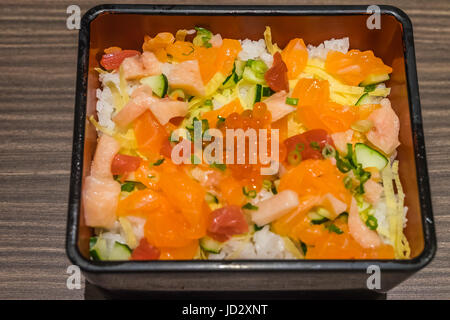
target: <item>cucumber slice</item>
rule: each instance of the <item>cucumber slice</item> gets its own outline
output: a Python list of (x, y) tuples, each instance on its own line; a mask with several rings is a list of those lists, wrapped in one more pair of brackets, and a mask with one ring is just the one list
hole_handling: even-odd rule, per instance
[(262, 95), (262, 85), (258, 84), (257, 84), (253, 86), (248, 90), (245, 100), (247, 108), (252, 108), (254, 104), (261, 101)]
[(242, 76), (244, 80), (250, 83), (257, 84), (264, 84), (265, 82), (264, 75), (262, 74), (257, 73), (254, 71), (253, 71), (251, 67), (247, 66), (244, 69), (243, 76)]
[(142, 78), (140, 81), (142, 85), (143, 84), (147, 85), (151, 87), (154, 94), (161, 98), (165, 96), (167, 94), (168, 86), (168, 82), (167, 78), (164, 74)]
[[(314, 224), (321, 224), (331, 219), (321, 214), (324, 212), (320, 212), (319, 214), (319, 210), (313, 210), (308, 213), (308, 217), (311, 219), (311, 223)], [(324, 210), (328, 212), (327, 210), (323, 209)]]
[(243, 74), (246, 63), (245, 61), (236, 60), (234, 66), (234, 70), (236, 74), (237, 74), (239, 79), (241, 79)]
[(109, 254), (108, 260), (112, 260), (116, 261), (121, 260), (129, 260), (129, 259), (131, 255), (131, 250), (127, 245), (120, 243), (116, 241), (113, 246)]
[(204, 251), (217, 254), (218, 253), (221, 251), (222, 247), (222, 243), (215, 240), (209, 237), (202, 237), (204, 238), (200, 239), (200, 246)]
[(247, 61), (246, 66), (249, 66), (253, 72), (254, 71), (257, 74), (263, 75), (268, 69), (266, 64), (263, 61), (259, 60), (251, 60), (251, 59)]
[(100, 236), (98, 237), (90, 237), (90, 255), (92, 260), (99, 261), (124, 260), (129, 260), (131, 253), (131, 249), (126, 245), (115, 241), (111, 248), (109, 248), (107, 240)]
[(364, 86), (364, 87), (368, 85), (382, 83), (380, 82), (384, 82), (390, 79), (390, 78), (389, 74), (371, 74), (363, 81), (358, 85), (360, 86)]
[(356, 161), (362, 165), (362, 168), (375, 167), (380, 171), (389, 163), (386, 157), (378, 151), (362, 143), (356, 143), (355, 148)]
[(377, 104), (379, 103), (381, 99), (380, 97), (376, 97), (371, 95), (367, 92), (362, 95), (361, 96), (356, 103), (355, 106), (358, 106), (368, 104)]
[(172, 91), (169, 95), (169, 97), (173, 99), (175, 98), (179, 99), (177, 98), (183, 98), (181, 99), (185, 100), (186, 96), (183, 90), (179, 89), (176, 89)]
[(269, 97), (275, 93), (275, 91), (273, 91), (270, 87), (266, 86), (265, 87), (264, 85), (263, 90), (262, 96), (265, 97)]
[(100, 237), (91, 237), (90, 240), (90, 255), (92, 259), (92, 260), (97, 261), (107, 260), (108, 256), (108, 251), (107, 244), (106, 240)]
[(239, 80), (239, 76), (233, 71), (225, 80), (222, 85), (222, 88), (225, 89), (230, 88), (235, 86)]

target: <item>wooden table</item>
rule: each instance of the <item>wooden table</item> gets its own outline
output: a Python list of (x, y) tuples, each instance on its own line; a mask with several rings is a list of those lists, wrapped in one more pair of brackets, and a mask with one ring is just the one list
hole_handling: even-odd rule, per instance
[[(81, 290), (68, 290), (66, 285), (68, 261), (64, 249), (72, 135), (78, 32), (66, 29), (67, 5), (78, 4), (83, 12), (100, 2), (86, 0), (63, 1), (1, 0), (0, 7), (0, 175), (1, 180), (0, 203), (0, 299), (84, 299), (84, 284)], [(449, 0), (429, 1), (402, 0), (389, 2), (403, 9), (411, 18), (414, 26), (417, 62), (434, 211), (438, 240), (437, 256), (429, 266), (387, 294), (390, 299), (418, 298), (423, 299), (450, 299), (450, 212), (450, 124), (450, 6)], [(247, 0), (248, 4), (278, 3), (283, 4), (332, 4), (338, 1), (259, 1)], [(220, 1), (224, 4), (239, 4), (243, 1)], [(358, 1), (342, 1), (341, 4), (357, 4)], [(167, 1), (152, 1), (161, 4)], [(182, 0), (170, 2), (186, 3)]]

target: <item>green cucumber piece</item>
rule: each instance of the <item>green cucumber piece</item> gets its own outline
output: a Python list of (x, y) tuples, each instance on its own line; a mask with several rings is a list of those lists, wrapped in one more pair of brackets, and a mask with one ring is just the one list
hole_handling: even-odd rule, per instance
[(257, 84), (264, 84), (265, 82), (264, 75), (262, 74), (257, 73), (254, 71), (253, 71), (251, 67), (247, 66), (244, 69), (243, 75), (242, 78), (246, 81), (250, 83)]
[(116, 241), (113, 246), (109, 254), (108, 260), (115, 261), (125, 260), (129, 260), (132, 251), (131, 250), (126, 244), (123, 244)]
[(246, 61), (236, 60), (234, 66), (234, 71), (237, 75), (239, 79), (239, 81), (242, 77), (244, 70), (244, 69), (246, 65)]
[(225, 89), (230, 88), (235, 86), (239, 80), (239, 76), (233, 71), (225, 80), (222, 85), (222, 88)]
[(380, 171), (388, 164), (388, 160), (383, 154), (376, 150), (362, 143), (356, 143), (355, 148), (356, 161), (363, 166), (361, 168), (375, 167)]
[(381, 99), (380, 97), (372, 96), (367, 92), (362, 95), (361, 96), (356, 103), (355, 106), (358, 106), (368, 104), (379, 104)]
[(91, 237), (90, 240), (90, 255), (93, 261), (103, 261), (108, 259), (108, 251), (107, 244), (106, 240), (100, 237)]
[(96, 237), (90, 237), (90, 255), (93, 261), (99, 261), (125, 260), (129, 260), (132, 250), (126, 245), (115, 241), (111, 249), (108, 245), (108, 241), (100, 236)]
[(269, 97), (275, 93), (275, 91), (273, 91), (270, 87), (266, 86), (265, 87), (264, 85), (263, 90), (262, 96), (265, 97)]
[(176, 89), (172, 91), (169, 95), (170, 98), (174, 98), (176, 96), (178, 98), (182, 98), (184, 101), (186, 97), (186, 95), (183, 90), (179, 89)]
[(324, 217), (317, 213), (317, 211), (312, 211), (308, 212), (308, 218), (311, 219), (311, 223), (314, 224), (321, 224), (328, 221), (328, 218)]
[(251, 108), (253, 107), (255, 103), (260, 102), (262, 97), (262, 85), (258, 84), (257, 84), (253, 86), (248, 90), (245, 100), (247, 108)]
[(168, 82), (167, 78), (164, 74), (160, 74), (160, 75), (145, 77), (140, 80), (141, 84), (147, 85), (151, 87), (154, 94), (161, 98), (165, 96), (167, 94), (168, 86)]
[(213, 239), (209, 237), (204, 237), (200, 239), (200, 246), (204, 251), (216, 254), (220, 252), (222, 248), (222, 243)]
[(390, 79), (390, 78), (389, 74), (371, 74), (363, 81), (358, 85), (364, 87), (372, 84), (376, 84), (384, 82)]

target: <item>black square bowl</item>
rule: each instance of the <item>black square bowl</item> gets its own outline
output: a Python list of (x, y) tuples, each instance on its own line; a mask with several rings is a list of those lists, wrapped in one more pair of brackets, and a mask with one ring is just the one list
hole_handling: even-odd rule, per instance
[[(436, 243), (428, 179), (411, 21), (405, 13), (395, 7), (380, 6), (381, 29), (368, 30), (365, 23), (369, 16), (366, 6), (167, 6), (141, 5), (102, 5), (89, 10), (83, 17), (79, 34), (78, 65), (72, 162), (66, 247), (69, 259), (81, 268), (88, 280), (92, 283), (110, 290), (127, 290), (152, 292), (213, 291), (258, 291), (367, 290), (368, 266), (377, 265), (381, 272), (381, 293), (389, 290), (429, 263), (435, 254)], [(95, 113), (95, 90), (100, 85), (94, 68), (99, 66), (99, 58), (106, 47), (115, 46), (131, 49), (140, 49), (144, 35), (165, 31), (174, 32), (179, 29), (189, 29), (196, 25), (206, 26), (225, 37), (256, 40), (261, 38), (265, 25), (271, 25), (275, 41), (283, 47), (293, 37), (300, 36), (308, 43), (316, 45), (327, 39), (348, 36), (351, 40), (351, 47), (372, 51), (394, 69), (391, 79), (387, 85), (392, 88), (390, 98), (401, 123), (400, 139), (401, 145), (398, 149), (398, 158), (401, 162), (400, 175), (405, 192), (408, 209), (408, 225), (405, 231), (411, 247), (411, 260), (251, 260), (217, 261), (145, 261), (95, 262), (89, 260), (89, 240), (92, 230), (85, 225), (80, 201), (83, 179), (87, 175), (96, 144), (96, 131), (86, 118)]]

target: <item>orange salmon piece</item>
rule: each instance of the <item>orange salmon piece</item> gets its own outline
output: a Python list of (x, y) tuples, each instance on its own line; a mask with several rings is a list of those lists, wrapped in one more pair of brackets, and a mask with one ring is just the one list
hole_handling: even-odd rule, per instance
[(330, 51), (327, 56), (325, 66), (326, 71), (335, 77), (348, 85), (357, 86), (371, 74), (383, 74), (392, 72), (392, 68), (384, 64), (380, 58), (375, 57), (373, 51), (369, 50), (367, 51), (351, 50), (346, 54), (336, 51)]
[(134, 130), (139, 152), (140, 152), (147, 157), (153, 162), (160, 158), (160, 150), (163, 144), (164, 140), (168, 138), (167, 134), (164, 128), (155, 118), (150, 111), (145, 111), (142, 115), (138, 117), (134, 123)]
[(208, 120), (209, 125), (211, 128), (215, 128), (218, 120), (219, 120), (219, 116), (225, 119), (226, 118), (231, 114), (234, 113), (241, 113), (243, 110), (243, 108), (238, 97), (232, 101), (218, 109), (206, 112), (200, 118)]
[(281, 53), (282, 59), (286, 64), (288, 71), (288, 77), (291, 81), (291, 79), (296, 79), (304, 69), (306, 66), (308, 58), (308, 53), (305, 45), (303, 39), (296, 38), (291, 40)]

